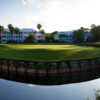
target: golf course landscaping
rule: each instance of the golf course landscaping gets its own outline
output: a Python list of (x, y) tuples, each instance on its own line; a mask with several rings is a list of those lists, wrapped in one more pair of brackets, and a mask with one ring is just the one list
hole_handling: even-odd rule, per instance
[(20, 60), (37, 61), (42, 61), (47, 62), (56, 61), (71, 60), (88, 59), (99, 57), (100, 57), (100, 48), (87, 46), (82, 46), (71, 44), (15, 44), (17, 45), (9, 44), (0, 44), (0, 58), (4, 58), (11, 59)]
[(92, 79), (98, 78), (100, 74), (100, 48), (96, 47), (79, 45), (63, 43), (49, 43), (41, 44), (43, 43), (39, 44), (0, 44), (0, 74), (2, 78), (16, 81), (21, 82), (36, 84), (49, 85), (47, 84), (51, 85), (68, 83), (86, 81)]

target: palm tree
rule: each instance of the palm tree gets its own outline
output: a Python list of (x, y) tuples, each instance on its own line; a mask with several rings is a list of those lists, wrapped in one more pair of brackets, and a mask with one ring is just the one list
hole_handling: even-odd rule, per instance
[(11, 34), (11, 40), (13, 40), (14, 28), (12, 24), (9, 24), (8, 27)]
[[(42, 25), (41, 24), (37, 24), (37, 29), (40, 31), (38, 32), (44, 35), (45, 33), (44, 29), (40, 29), (42, 28)], [(42, 36), (40, 36), (41, 39), (39, 40), (42, 40)]]
[(0, 25), (0, 44), (1, 42), (1, 34), (4, 33), (4, 27)]
[(37, 28), (39, 31), (42, 27), (42, 25), (41, 24), (37, 24)]

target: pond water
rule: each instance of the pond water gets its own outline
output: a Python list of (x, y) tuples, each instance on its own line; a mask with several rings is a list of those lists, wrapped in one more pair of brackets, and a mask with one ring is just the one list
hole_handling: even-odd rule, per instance
[(79, 83), (68, 84), (60, 85), (51, 85), (53, 86), (41, 85), (27, 84), (16, 82), (10, 81), (2, 79), (0, 79), (0, 100), (88, 100), (89, 97), (90, 99), (91, 100), (95, 100), (95, 91), (100, 89), (100, 79), (98, 79), (90, 81)]

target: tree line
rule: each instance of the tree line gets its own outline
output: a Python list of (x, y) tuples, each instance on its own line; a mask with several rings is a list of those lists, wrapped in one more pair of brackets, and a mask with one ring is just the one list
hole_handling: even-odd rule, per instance
[[(85, 36), (87, 35), (86, 30), (90, 30), (90, 34), (86, 40), (86, 42), (96, 42), (100, 41), (100, 25), (98, 25), (92, 24), (90, 29), (82, 27), (81, 28), (74, 31), (72, 37), (73, 42), (84, 42)], [(46, 41), (49, 42), (55, 42), (54, 37), (54, 35), (59, 33), (61, 32), (55, 31), (51, 33), (47, 34), (43, 28), (42, 30), (42, 25), (41, 24), (37, 24), (37, 26), (38, 32), (44, 35), (45, 35)], [(13, 36), (14, 33), (18, 34), (19, 32), (20, 34), (20, 29), (18, 27), (14, 27), (11, 23), (10, 25), (9, 23), (8, 28), (11, 34), (11, 38), (12, 38), (11, 40), (13, 40)], [(35, 40), (36, 40), (36, 38), (35, 34), (30, 34), (26, 39), (25, 41), (27, 42), (27, 41), (31, 42)], [(5, 26), (0, 25), (0, 33), (3, 33), (4, 33), (5, 28), (3, 27)], [(63, 35), (59, 37), (66, 37), (66, 36), (62, 34)], [(0, 38), (1, 38), (1, 34), (0, 34)]]
[[(90, 29), (82, 27), (79, 29), (73, 32), (73, 41), (76, 42), (100, 42), (100, 25), (98, 25), (92, 24)], [(85, 41), (84, 40), (87, 35), (87, 37)], [(89, 29), (89, 33), (88, 31)]]

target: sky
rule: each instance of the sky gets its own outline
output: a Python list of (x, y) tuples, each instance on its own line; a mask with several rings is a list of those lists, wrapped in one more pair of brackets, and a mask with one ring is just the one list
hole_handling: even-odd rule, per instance
[(83, 26), (84, 27), (88, 27), (92, 24), (100, 25), (100, 0), (0, 0), (0, 24), (6, 27), (7, 27), (8, 24), (12, 24), (20, 28), (32, 28), (36, 29), (36, 25), (38, 24), (42, 24), (43, 28), (46, 32), (59, 31), (67, 31), (75, 29), (77, 29)]

